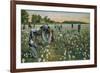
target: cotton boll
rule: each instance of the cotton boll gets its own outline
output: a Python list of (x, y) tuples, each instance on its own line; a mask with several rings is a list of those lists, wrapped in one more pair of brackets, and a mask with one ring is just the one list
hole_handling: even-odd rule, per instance
[(39, 57), (38, 62), (41, 62), (41, 58), (40, 59)]
[(64, 35), (60, 34), (58, 35), (61, 37)]
[(22, 60), (22, 63), (26, 62), (25, 61), (24, 57)]

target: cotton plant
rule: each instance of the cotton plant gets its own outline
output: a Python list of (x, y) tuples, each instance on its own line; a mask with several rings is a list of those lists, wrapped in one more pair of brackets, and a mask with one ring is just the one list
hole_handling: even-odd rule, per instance
[(28, 35), (29, 33), (23, 31), (29, 31), (27, 30), (22, 31), (22, 34), (24, 35), (21, 36), (22, 40), (22, 53), (28, 53), (28, 55), (27, 56), (23, 56), (22, 54), (22, 62), (41, 62), (56, 61), (61, 61), (76, 60), (86, 60), (90, 58), (90, 48), (89, 50), (90, 45), (89, 45), (90, 43), (89, 38), (90, 40), (89, 30), (80, 30), (80, 32), (79, 32), (76, 30), (66, 30), (62, 29), (60, 32), (58, 29), (54, 29), (54, 41), (50, 43), (47, 43), (43, 41), (39, 36), (37, 41), (38, 45), (38, 54), (39, 56), (37, 60), (34, 59), (36, 58), (33, 58), (30, 52), (27, 51), (29, 51), (29, 47), (27, 46), (28, 44)]

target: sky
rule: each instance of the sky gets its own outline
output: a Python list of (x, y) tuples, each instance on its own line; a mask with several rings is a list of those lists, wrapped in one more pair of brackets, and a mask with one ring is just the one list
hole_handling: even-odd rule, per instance
[(31, 19), (32, 14), (41, 15), (42, 17), (49, 16), (47, 17), (54, 21), (58, 22), (69, 21), (80, 21), (89, 23), (90, 21), (90, 14), (88, 13), (84, 13), (80, 12), (82, 13), (76, 12), (71, 12), (57, 11), (43, 11), (37, 10), (39, 11), (35, 10), (26, 10), (28, 13)]

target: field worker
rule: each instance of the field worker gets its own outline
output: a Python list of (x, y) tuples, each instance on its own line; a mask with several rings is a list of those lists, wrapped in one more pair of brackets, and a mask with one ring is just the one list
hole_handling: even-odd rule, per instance
[(45, 25), (44, 25), (40, 27), (42, 31), (42, 37), (44, 41), (44, 42), (49, 43), (51, 42), (51, 31), (49, 30), (51, 30), (49, 26), (47, 24)]
[(29, 46), (31, 49), (32, 56), (35, 58), (38, 58), (37, 49), (36, 51), (37, 46), (35, 40), (34, 40), (36, 33), (37, 35), (37, 30), (35, 29), (31, 29), (29, 36)]
[(73, 24), (71, 24), (72, 30), (73, 28)]
[(78, 32), (80, 32), (81, 28), (81, 24), (78, 24)]
[(47, 24), (40, 27), (40, 28), (47, 33), (48, 33), (50, 28)]

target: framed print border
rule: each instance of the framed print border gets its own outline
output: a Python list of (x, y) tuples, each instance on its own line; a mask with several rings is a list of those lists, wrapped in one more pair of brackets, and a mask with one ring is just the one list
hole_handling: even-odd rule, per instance
[[(10, 33), (11, 31), (11, 38), (10, 36), (11, 42), (11, 46), (10, 44), (11, 48), (11, 62), (10, 60), (11, 64), (10, 62), (11, 66), (11, 71), (12, 73), (15, 72), (23, 72), (34, 71), (38, 71), (53, 70), (68, 69), (84, 68), (96, 67), (97, 65), (97, 6), (89, 5), (85, 5), (71, 4), (56, 3), (39, 2), (27, 1), (11, 1), (11, 15), (10, 13), (11, 17), (11, 28)], [(68, 7), (73, 8), (78, 8), (93, 9), (94, 11), (94, 64), (79, 65), (67, 66), (59, 66), (47, 67), (33, 68), (18, 69), (16, 67), (16, 5), (19, 5), (17, 4), (22, 5), (32, 5), (43, 6), (58, 7), (66, 7), (64, 8)]]

